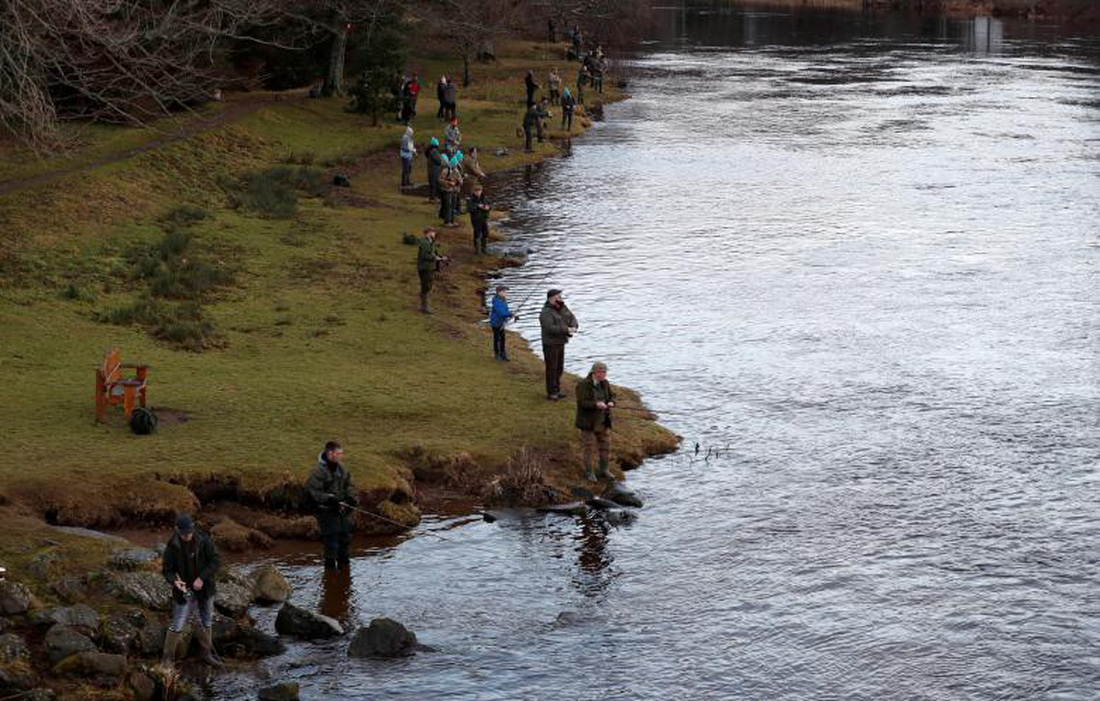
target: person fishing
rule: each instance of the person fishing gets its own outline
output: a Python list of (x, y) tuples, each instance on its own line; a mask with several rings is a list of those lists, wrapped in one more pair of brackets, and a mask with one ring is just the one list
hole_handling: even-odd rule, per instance
[(547, 292), (547, 299), (539, 317), (545, 364), (545, 375), (547, 399), (555, 401), (568, 396), (561, 392), (560, 383), (564, 368), (564, 351), (569, 339), (579, 328), (576, 318), (566, 306), (562, 297), (562, 290), (552, 289)]
[(443, 155), (439, 147), (439, 142), (436, 137), (432, 137), (425, 153), (425, 158), (427, 166), (428, 190), (429, 202), (434, 203), (441, 194), (440, 183), (440, 172), (443, 166)]
[(533, 70), (528, 70), (525, 76), (526, 106), (528, 109), (537, 102), (535, 96), (537, 91), (541, 86), (535, 81)]
[(434, 273), (450, 259), (442, 255), (435, 241), (437, 233), (433, 227), (426, 227), (423, 236), (418, 243), (417, 267), (420, 284), (420, 312), (427, 314), (432, 314), (427, 300), (432, 287)]
[(359, 501), (350, 474), (341, 461), (345, 452), (337, 441), (329, 440), (318, 456), (317, 464), (307, 480), (306, 488), (316, 510), (316, 517), (323, 544), (325, 569), (346, 568), (350, 562), (348, 550), (351, 530), (351, 509), (359, 506)]
[(489, 322), (493, 333), (493, 346), (495, 359), (501, 361), (509, 361), (506, 350), (506, 335), (505, 328), (508, 321), (516, 321), (519, 317), (511, 312), (507, 300), (508, 287), (504, 285), (497, 285), (492, 302)]
[(491, 207), (484, 195), (482, 186), (478, 183), (474, 185), (472, 193), (467, 202), (467, 207), (470, 217), (473, 234), (474, 254), (487, 254), (487, 244), (489, 233), (488, 225)]
[(570, 132), (572, 128), (573, 118), (576, 105), (576, 102), (568, 87), (564, 89), (561, 99), (562, 120), (561, 125), (562, 131)]
[[(597, 360), (592, 366), (588, 375), (576, 383), (576, 416), (575, 425), (581, 432), (582, 453), (587, 479), (592, 482), (604, 479), (613, 479), (609, 469), (609, 459), (611, 422), (611, 410), (615, 405), (615, 396), (607, 379), (607, 365)], [(594, 473), (592, 463), (593, 453), (598, 453), (599, 465), (598, 475)]]
[(441, 204), (439, 214), (444, 226), (451, 228), (459, 226), (456, 220), (459, 209), (459, 194), (462, 184), (462, 175), (460, 167), (460, 161), (461, 151), (448, 159), (443, 153), (443, 166), (440, 172)]
[(213, 611), (216, 593), (215, 577), (220, 565), (219, 555), (210, 536), (196, 528), (194, 521), (189, 514), (182, 513), (177, 516), (175, 531), (166, 545), (162, 561), (162, 576), (171, 588), (173, 605), (170, 623), (165, 635), (162, 662), (167, 665), (174, 664), (183, 630), (193, 612), (197, 615), (200, 623), (195, 634), (199, 644), (202, 661), (210, 666), (220, 668), (225, 666), (213, 651), (212, 640)]
[(558, 72), (556, 67), (552, 67), (549, 72), (547, 81), (550, 105), (559, 105), (561, 98), (561, 90), (563, 81)]

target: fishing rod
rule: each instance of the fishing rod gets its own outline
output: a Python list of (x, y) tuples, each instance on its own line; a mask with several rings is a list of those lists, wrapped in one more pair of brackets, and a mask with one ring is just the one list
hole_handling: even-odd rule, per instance
[[(357, 512), (395, 526), (403, 530), (407, 528), (407, 525), (380, 515), (352, 505), (346, 502), (339, 502), (340, 506)], [(421, 532), (453, 545), (461, 545), (490, 554), (494, 556), (499, 556), (499, 552), (494, 551), (469, 543), (459, 543), (459, 541), (453, 540), (431, 530), (425, 530)]]
[(525, 306), (538, 289), (540, 289), (549, 276), (555, 272), (566, 262), (563, 258), (556, 263), (539, 279), (520, 303), (512, 314), (514, 318)]

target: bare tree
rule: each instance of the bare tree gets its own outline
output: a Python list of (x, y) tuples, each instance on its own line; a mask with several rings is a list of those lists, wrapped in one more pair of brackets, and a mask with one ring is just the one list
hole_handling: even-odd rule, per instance
[(182, 106), (208, 100), (217, 79), (215, 51), (219, 39), (237, 35), (242, 27), (261, 21), (269, 7), (253, 0), (3, 0), (0, 4), (0, 130), (16, 136), (39, 152), (58, 143), (58, 120), (80, 118), (138, 124)]
[(518, 14), (522, 9), (522, 2), (515, 0), (430, 0), (413, 5), (420, 20), (433, 28), (451, 44), (463, 62), (463, 87), (468, 86), (471, 81), (470, 64), (472, 59), (485, 48), (490, 47), (499, 36), (516, 28)]

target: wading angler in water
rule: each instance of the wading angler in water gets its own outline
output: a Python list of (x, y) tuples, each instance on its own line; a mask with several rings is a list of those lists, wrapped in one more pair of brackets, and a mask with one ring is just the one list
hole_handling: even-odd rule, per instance
[(176, 658), (183, 629), (193, 612), (198, 615), (199, 625), (195, 634), (199, 644), (203, 662), (214, 667), (223, 667), (221, 660), (214, 654), (212, 646), (212, 625), (215, 596), (215, 577), (220, 564), (217, 551), (210, 537), (205, 533), (196, 529), (193, 519), (187, 514), (182, 514), (177, 518), (176, 529), (166, 546), (162, 562), (162, 575), (172, 589), (173, 606), (171, 619), (164, 643), (162, 663), (173, 664)]
[(306, 486), (316, 509), (316, 516), (324, 548), (324, 562), (327, 569), (347, 567), (350, 561), (348, 551), (351, 529), (351, 509), (358, 507), (359, 501), (349, 473), (340, 461), (345, 453), (337, 441), (329, 441), (318, 457), (318, 463), (311, 473)]

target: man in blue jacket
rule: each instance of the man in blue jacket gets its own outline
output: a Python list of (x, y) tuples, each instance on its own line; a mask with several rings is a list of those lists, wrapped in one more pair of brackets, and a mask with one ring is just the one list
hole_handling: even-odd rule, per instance
[(510, 311), (507, 301), (507, 287), (503, 285), (498, 285), (492, 302), (490, 318), (490, 323), (493, 333), (494, 358), (498, 361), (508, 361), (505, 344), (506, 339), (505, 326), (508, 320), (517, 320), (518, 316), (513, 315)]

